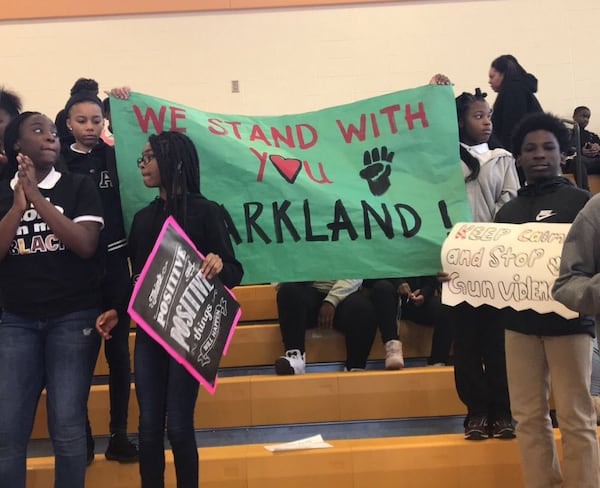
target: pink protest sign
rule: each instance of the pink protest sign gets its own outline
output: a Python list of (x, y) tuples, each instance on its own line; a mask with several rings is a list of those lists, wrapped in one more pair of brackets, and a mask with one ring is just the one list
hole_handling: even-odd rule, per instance
[(231, 291), (222, 284), (218, 277), (209, 280), (202, 277), (199, 270), (204, 257), (198, 252), (191, 241), (173, 218), (169, 217), (165, 222), (135, 286), (129, 305), (128, 311), (131, 317), (176, 360), (180, 363), (212, 394), (216, 387), (217, 373), (220, 360), (226, 351), (241, 313), (240, 307)]

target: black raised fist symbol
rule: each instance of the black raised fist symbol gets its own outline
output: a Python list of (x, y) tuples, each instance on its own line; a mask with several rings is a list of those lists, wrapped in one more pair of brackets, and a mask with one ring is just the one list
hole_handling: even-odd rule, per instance
[(387, 191), (390, 185), (389, 175), (391, 174), (391, 162), (394, 156), (394, 152), (388, 152), (387, 147), (383, 146), (380, 152), (380, 148), (374, 148), (370, 151), (365, 151), (363, 157), (364, 167), (359, 173), (362, 178), (367, 180), (371, 193), (376, 196), (381, 195)]

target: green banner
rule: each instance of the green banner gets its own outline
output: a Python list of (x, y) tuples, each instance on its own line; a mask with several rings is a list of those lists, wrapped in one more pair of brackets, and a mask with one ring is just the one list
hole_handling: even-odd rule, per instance
[(149, 135), (168, 130), (183, 131), (195, 142), (200, 157), (201, 191), (206, 197), (222, 204), (230, 216), (229, 229), (236, 253), (245, 270), (244, 283), (430, 275), (440, 270), (440, 247), (454, 222), (471, 220), (459, 160), (456, 115), (452, 90), (450, 86), (427, 85), (308, 113), (277, 116), (248, 116), (207, 112), (139, 93), (132, 93), (128, 100), (111, 99), (111, 110), (125, 218), (128, 227), (135, 212), (150, 202), (157, 194), (157, 190), (144, 187), (136, 162)]

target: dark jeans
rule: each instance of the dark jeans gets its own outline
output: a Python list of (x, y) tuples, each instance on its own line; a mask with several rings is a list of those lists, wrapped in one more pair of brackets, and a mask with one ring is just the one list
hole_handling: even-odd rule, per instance
[(467, 407), (469, 416), (486, 416), (492, 421), (498, 418), (511, 418), (507, 379), (504, 340), (504, 331), (499, 319), (499, 310), (485, 305), (475, 308), (465, 302), (453, 307), (456, 314), (456, 324), (454, 350), (455, 362), (454, 368), (456, 389), (461, 400)]
[(582, 156), (581, 159), (585, 167), (587, 174), (600, 174), (600, 156), (594, 157), (593, 158), (589, 157)]
[(13, 488), (24, 488), (26, 471), (26, 449), (41, 391), (45, 386), (47, 393), (46, 407), (49, 431), (55, 453), (55, 488), (83, 488), (85, 479), (86, 457), (86, 406), (95, 363), (101, 339), (94, 329), (95, 320), (99, 312), (96, 308), (71, 313), (49, 319), (32, 319), (4, 312), (0, 320), (0, 485)]
[[(277, 292), (277, 300), (280, 328), (285, 349), (298, 349), (305, 352), (305, 335), (307, 328), (316, 328), (319, 311), (326, 294), (316, 289), (310, 283), (302, 282), (300, 283), (285, 283), (280, 286)], [(349, 370), (353, 368), (365, 368), (368, 357), (376, 332), (375, 312), (372, 304), (367, 296), (361, 292), (357, 291), (349, 295), (337, 305), (333, 323), (335, 329), (345, 334), (346, 348), (347, 357), (345, 366)]]
[(198, 382), (139, 326), (136, 332), (136, 341), (134, 359), (136, 393), (140, 411), (139, 432), (140, 468), (142, 488), (163, 488), (165, 463), (164, 447), (164, 438), (165, 424), (174, 459), (178, 488), (197, 488), (199, 463), (194, 428), (194, 409), (198, 391)]

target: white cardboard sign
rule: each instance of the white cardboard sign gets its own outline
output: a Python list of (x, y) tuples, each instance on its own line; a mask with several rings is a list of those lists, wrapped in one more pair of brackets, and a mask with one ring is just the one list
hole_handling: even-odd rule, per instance
[(443, 270), (452, 278), (443, 285), (442, 302), (448, 305), (455, 305), (464, 301), (474, 306), (487, 304), (500, 309), (508, 306), (518, 311), (532, 309), (542, 314), (553, 312), (567, 319), (576, 318), (577, 314), (551, 298), (551, 289), (559, 271), (561, 250), (571, 224), (539, 223), (509, 224), (472, 222), (456, 224), (449, 233), (442, 247), (441, 256)]

